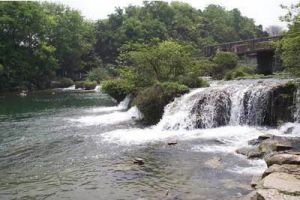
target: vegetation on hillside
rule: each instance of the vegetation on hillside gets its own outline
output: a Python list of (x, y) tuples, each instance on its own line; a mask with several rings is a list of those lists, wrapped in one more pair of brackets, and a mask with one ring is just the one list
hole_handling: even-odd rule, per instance
[[(191, 72), (199, 75), (203, 74), (190, 69), (197, 69), (197, 65), (203, 61), (198, 61), (201, 54), (201, 50), (205, 45), (264, 36), (266, 33), (262, 31), (262, 27), (255, 25), (253, 20), (241, 15), (240, 11), (236, 9), (228, 11), (218, 5), (211, 5), (203, 10), (196, 9), (185, 3), (175, 2), (170, 3), (157, 1), (155, 2), (144, 2), (143, 6), (129, 6), (123, 9), (117, 9), (107, 19), (91, 22), (84, 19), (80, 12), (63, 5), (53, 3), (25, 2), (0, 2), (1, 15), (0, 20), (1, 51), (0, 58), (0, 90), (23, 89), (43, 89), (51, 86), (51, 82), (55, 81), (60, 82), (61, 78), (67, 77), (76, 81), (84, 79), (99, 82), (105, 79), (113, 78), (120, 75), (120, 71), (125, 68), (137, 76), (138, 88), (153, 84), (156, 81), (175, 81), (178, 76)], [(161, 60), (161, 56), (167, 58), (166, 60)], [(144, 80), (151, 73), (150, 77)]]
[(289, 23), (289, 29), (280, 43), (279, 51), (281, 54), (281, 58), (282, 56), (283, 63), (287, 71), (290, 72), (295, 75), (300, 76), (300, 1), (299, 3), (290, 7), (286, 7), (282, 6), (289, 12), (281, 19)]

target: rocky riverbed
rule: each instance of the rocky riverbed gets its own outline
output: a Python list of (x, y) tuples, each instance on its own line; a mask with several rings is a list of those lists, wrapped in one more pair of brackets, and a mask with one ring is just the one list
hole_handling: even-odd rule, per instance
[(251, 185), (255, 190), (246, 196), (240, 199), (244, 200), (300, 200), (300, 152), (294, 151), (292, 150), (298, 150), (299, 146), (299, 138), (297, 142), (294, 140), (290, 141), (285, 138), (271, 135), (263, 135), (254, 140), (248, 142), (254, 146), (250, 148), (242, 148), (237, 150), (236, 152), (244, 155), (249, 158), (253, 158), (264, 157), (265, 160), (268, 167), (261, 176), (254, 176), (252, 180)]

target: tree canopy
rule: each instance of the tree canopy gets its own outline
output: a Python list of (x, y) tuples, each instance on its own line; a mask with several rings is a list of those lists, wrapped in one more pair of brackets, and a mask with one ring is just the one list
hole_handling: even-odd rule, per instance
[(1, 15), (0, 20), (1, 54), (0, 61), (1, 65), (0, 84), (0, 89), (23, 86), (29, 89), (33, 87), (41, 88), (45, 88), (49, 82), (56, 74), (63, 76), (76, 71), (83, 69), (85, 65), (83, 57), (88, 55), (92, 48), (94, 41), (93, 24), (85, 20), (79, 12), (68, 7), (61, 5), (49, 3), (27, 2), (0, 2), (0, 9)]
[(25, 88), (30, 89), (36, 88), (41, 89), (49, 87), (51, 81), (61, 77), (67, 77), (77, 81), (86, 77), (81, 74), (88, 74), (87, 78), (98, 82), (105, 78), (119, 74), (120, 69), (126, 68), (128, 75), (133, 72), (137, 75), (145, 74), (149, 75), (149, 79), (161, 81), (172, 79), (188, 71), (187, 66), (197, 68), (195, 59), (201, 57), (201, 49), (209, 44), (260, 37), (266, 35), (261, 26), (256, 26), (253, 20), (242, 15), (238, 9), (228, 10), (216, 5), (211, 5), (203, 10), (195, 9), (188, 4), (179, 2), (145, 1), (142, 6), (129, 6), (123, 9), (118, 8), (105, 19), (92, 22), (85, 19), (80, 12), (60, 4), (41, 2), (0, 2), (0, 35), (1, 39), (0, 48), (0, 90)]
[(151, 43), (152, 38), (157, 38), (161, 40), (173, 40), (182, 41), (190, 44), (200, 51), (205, 45), (261, 37), (266, 35), (261, 26), (256, 26), (253, 20), (242, 15), (238, 9), (234, 9), (230, 11), (225, 10), (222, 6), (210, 5), (202, 11), (194, 8), (188, 4), (179, 2), (175, 2), (169, 3), (161, 1), (153, 1), (149, 2), (145, 1), (142, 7), (136, 6), (130, 6), (123, 9), (117, 8), (113, 14), (109, 15), (108, 19), (100, 20), (96, 23), (96, 41), (95, 50), (105, 63), (115, 63), (119, 53), (119, 49), (126, 43), (132, 42)]
[(289, 23), (289, 30), (285, 35), (281, 42), (280, 43), (280, 48), (281, 54), (283, 61), (283, 63), (286, 69), (294, 74), (299, 76), (300, 74), (300, 3), (297, 4), (290, 7), (282, 7), (286, 9), (287, 9), (287, 15), (285, 15), (282, 19), (287, 22)]

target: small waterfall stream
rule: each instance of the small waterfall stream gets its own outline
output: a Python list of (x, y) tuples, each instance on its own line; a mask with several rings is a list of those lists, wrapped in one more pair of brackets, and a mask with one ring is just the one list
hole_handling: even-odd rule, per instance
[(171, 130), (186, 129), (190, 130), (200, 128), (213, 128), (228, 125), (243, 125), (260, 126), (269, 125), (274, 123), (273, 104), (275, 100), (273, 98), (276, 89), (288, 83), (288, 80), (272, 80), (252, 80), (224, 82), (217, 83), (208, 88), (203, 88), (197, 89), (181, 97), (174, 100), (175, 101), (166, 106), (163, 117), (157, 126), (164, 130)]

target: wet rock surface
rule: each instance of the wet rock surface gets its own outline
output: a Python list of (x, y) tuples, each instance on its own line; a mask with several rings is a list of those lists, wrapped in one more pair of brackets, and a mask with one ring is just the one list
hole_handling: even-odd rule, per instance
[(270, 166), (276, 164), (280, 165), (287, 164), (293, 164), (300, 165), (300, 153), (292, 153), (293, 152), (289, 153), (275, 154), (266, 159), (266, 162), (268, 166)]
[(251, 182), (251, 186), (256, 190), (245, 196), (239, 199), (246, 200), (300, 200), (300, 153), (292, 150), (298, 150), (299, 145), (299, 141), (294, 141), (290, 139), (289, 140), (284, 137), (275, 136), (268, 134), (266, 135), (262, 135), (255, 139), (249, 141), (248, 144), (252, 146), (248, 147), (242, 148), (236, 150), (236, 153), (244, 155), (250, 158), (263, 158), (267, 164), (268, 168), (261, 176), (254, 176)]
[(300, 200), (300, 152), (284, 152), (282, 153), (276, 153), (265, 159), (269, 167), (263, 174), (261, 177), (254, 177), (250, 185), (255, 188), (255, 191), (246, 196), (240, 199), (263, 200)]

